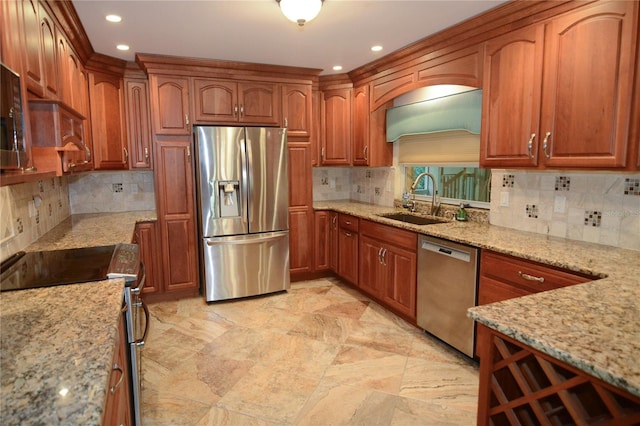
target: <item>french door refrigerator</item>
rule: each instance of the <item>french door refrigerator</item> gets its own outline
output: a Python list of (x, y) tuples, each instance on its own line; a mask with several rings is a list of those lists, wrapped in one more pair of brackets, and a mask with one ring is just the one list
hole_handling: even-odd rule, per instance
[(276, 128), (203, 126), (194, 126), (198, 215), (200, 243), (201, 270), (207, 302), (238, 298), (287, 290), (290, 286), (289, 269), (288, 189), (286, 129)]

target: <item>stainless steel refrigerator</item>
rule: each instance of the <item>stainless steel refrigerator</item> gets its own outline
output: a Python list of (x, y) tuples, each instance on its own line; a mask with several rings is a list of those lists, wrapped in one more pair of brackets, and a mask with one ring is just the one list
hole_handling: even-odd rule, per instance
[(201, 270), (207, 302), (216, 301), (270, 293), (288, 289), (290, 285), (289, 270), (288, 191), (286, 130), (278, 128), (194, 126), (198, 214), (200, 243)]

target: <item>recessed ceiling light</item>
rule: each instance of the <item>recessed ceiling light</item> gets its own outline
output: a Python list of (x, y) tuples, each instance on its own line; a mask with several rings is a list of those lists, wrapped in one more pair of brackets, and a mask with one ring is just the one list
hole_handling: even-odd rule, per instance
[(334, 67), (333, 65), (333, 70), (335, 71), (339, 71), (343, 69), (343, 67), (339, 65), (335, 65)]
[(127, 51), (131, 48), (127, 45), (124, 44), (120, 44), (116, 46), (117, 49), (123, 51)]
[(371, 47), (371, 51), (376, 52), (382, 51), (383, 49), (384, 48), (380, 45), (375, 45)]
[(104, 18), (108, 21), (113, 23), (117, 23), (122, 21), (122, 19), (120, 16), (111, 14), (113, 15), (108, 15)]

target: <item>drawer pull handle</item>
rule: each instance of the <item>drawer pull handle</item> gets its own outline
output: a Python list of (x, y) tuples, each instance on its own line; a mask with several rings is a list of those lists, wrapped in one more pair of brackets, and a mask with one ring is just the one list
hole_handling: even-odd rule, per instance
[(348, 237), (351, 237), (352, 235), (351, 233), (344, 231), (343, 230), (344, 235)]
[(538, 277), (525, 273), (518, 271), (518, 275), (524, 279), (530, 281), (534, 281), (542, 283), (546, 280), (545, 279), (544, 277)]

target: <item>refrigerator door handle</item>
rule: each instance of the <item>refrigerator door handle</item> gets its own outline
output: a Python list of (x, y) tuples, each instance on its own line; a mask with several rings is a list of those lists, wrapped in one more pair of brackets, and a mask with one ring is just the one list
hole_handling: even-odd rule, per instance
[[(228, 237), (216, 238), (213, 240), (206, 240), (207, 246), (215, 246), (220, 244), (229, 245), (239, 245), (254, 244), (257, 242), (264, 242), (279, 239), (286, 235), (287, 235), (288, 231), (282, 231), (284, 232), (269, 233), (262, 237), (258, 238), (247, 238), (239, 239), (236, 237)], [(253, 236), (257, 236), (254, 233)]]

